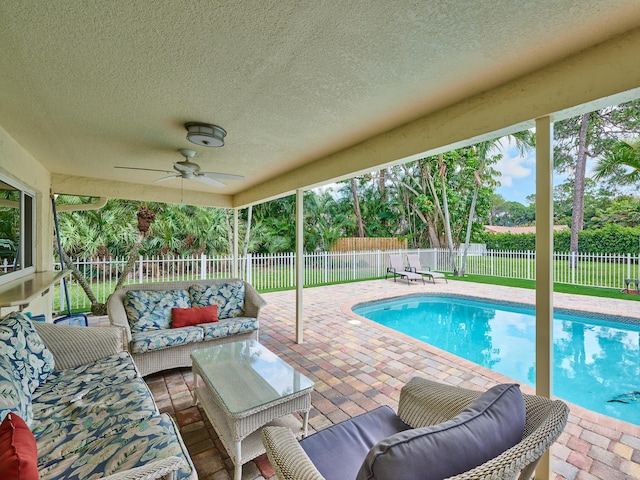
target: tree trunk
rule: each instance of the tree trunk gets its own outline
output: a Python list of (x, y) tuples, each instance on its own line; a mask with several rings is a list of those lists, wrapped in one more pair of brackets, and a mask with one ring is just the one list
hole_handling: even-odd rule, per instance
[(229, 209), (224, 209), (226, 222), (227, 224), (228, 250), (229, 254), (232, 254), (233, 250), (233, 238), (232, 227), (229, 213)]
[(381, 196), (381, 200), (382, 202), (386, 202), (386, 171), (387, 170), (383, 169), (379, 171), (379, 182), (378, 184), (379, 192)]
[(252, 206), (251, 204), (248, 208), (247, 213), (247, 218), (245, 236), (243, 247), (243, 255), (246, 260), (246, 258), (248, 254), (248, 250), (249, 245), (252, 215)]
[[(587, 156), (587, 134), (590, 116), (590, 112), (581, 116), (581, 127), (579, 137), (578, 150), (575, 169), (572, 220), (570, 242), (570, 253), (578, 253), (578, 234), (583, 229), (584, 213), (584, 200), (585, 180)], [(573, 255), (570, 267), (574, 269), (577, 265)]]
[(357, 185), (355, 177), (351, 179), (351, 188), (354, 201), (354, 205), (357, 222), (358, 228), (358, 237), (362, 238), (365, 237), (363, 221), (361, 213), (360, 207), (357, 190)]
[(479, 189), (481, 185), (480, 175), (480, 171), (474, 172), (475, 179), (475, 183), (469, 214), (466, 233), (465, 242), (463, 250), (463, 255), (460, 272), (460, 276), (465, 276), (468, 248), (470, 243), (470, 239), (473, 221), (475, 214), (475, 208)]
[(431, 248), (441, 248), (440, 238), (438, 234), (437, 229), (432, 219), (429, 216), (427, 219), (427, 233), (429, 240)]
[(134, 244), (133, 249), (131, 252), (128, 260), (119, 276), (118, 281), (114, 289), (116, 291), (121, 288), (124, 284), (129, 274), (132, 272), (135, 265), (144, 235), (143, 233), (139, 233)]
[[(74, 264), (70, 257), (63, 251), (61, 261), (63, 261), (66, 268), (71, 272), (73, 276), (78, 282), (90, 301), (91, 305), (91, 312), (95, 315), (106, 315), (106, 304), (102, 303), (98, 301), (85, 277)], [(55, 247), (58, 248), (56, 241)]]
[(450, 219), (446, 189), (446, 184), (444, 178), (446, 169), (446, 165), (444, 164), (442, 154), (440, 154), (438, 158), (441, 166), (440, 175), (442, 188), (443, 206), (443, 211), (445, 219), (445, 229), (450, 256), (450, 261), (454, 276), (459, 276), (459, 272), (457, 266), (454, 255), (453, 243), (450, 223)]

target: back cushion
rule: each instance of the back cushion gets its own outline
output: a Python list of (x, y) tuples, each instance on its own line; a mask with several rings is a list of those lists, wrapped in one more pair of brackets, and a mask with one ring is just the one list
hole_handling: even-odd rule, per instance
[(419, 478), (425, 480), (441, 480), (467, 471), (486, 462), (518, 443), (522, 438), (525, 422), (525, 405), (518, 384), (503, 384), (492, 388), (483, 394), (453, 419), (438, 425), (410, 430), (393, 435), (381, 441), (370, 450), (357, 476), (357, 480), (398, 480)]
[(13, 413), (21, 417), (30, 425), (32, 422), (32, 416), (31, 393), (26, 382), (23, 384), (21, 377), (15, 369), (13, 365), (8, 358), (0, 354), (0, 420), (6, 418), (9, 413)]
[(31, 320), (20, 312), (12, 312), (0, 321), (0, 356), (7, 360), (20, 379), (25, 389), (32, 393), (49, 375), (54, 369), (54, 362), (53, 355), (45, 345), (35, 329)]
[(245, 289), (243, 281), (235, 281), (214, 285), (193, 285), (189, 287), (189, 294), (191, 298), (192, 306), (201, 307), (212, 305), (218, 305), (218, 318), (221, 319), (243, 316), (244, 312), (244, 305)]
[(128, 290), (125, 296), (124, 305), (132, 333), (136, 333), (146, 331), (171, 328), (171, 308), (191, 308), (189, 296), (187, 290)]

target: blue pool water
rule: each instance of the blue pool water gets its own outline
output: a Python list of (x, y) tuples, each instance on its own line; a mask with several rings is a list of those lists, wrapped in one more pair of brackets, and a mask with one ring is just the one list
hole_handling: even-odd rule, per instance
[[(413, 296), (390, 301), (378, 302), (353, 309), (357, 314), (507, 376), (523, 384), (535, 386), (535, 313), (533, 309), (506, 304), (491, 303), (458, 297), (432, 296)], [(554, 356), (553, 389), (554, 395), (591, 410), (640, 425), (640, 327), (637, 320), (614, 317), (606, 320), (574, 315), (555, 313), (553, 322)]]

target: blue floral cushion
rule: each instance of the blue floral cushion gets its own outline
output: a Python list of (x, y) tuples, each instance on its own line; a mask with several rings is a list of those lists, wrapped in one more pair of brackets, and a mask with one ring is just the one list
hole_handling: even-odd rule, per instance
[(249, 317), (238, 317), (236, 318), (228, 319), (214, 323), (202, 324), (198, 326), (204, 331), (204, 340), (208, 340), (254, 331), (258, 329), (258, 319)]
[(9, 361), (26, 389), (32, 394), (54, 369), (54, 357), (44, 344), (29, 318), (18, 312), (12, 312), (0, 321), (0, 356)]
[(201, 307), (211, 305), (218, 305), (218, 318), (221, 319), (237, 317), (244, 315), (244, 307), (245, 289), (243, 281), (235, 281), (217, 285), (193, 285), (189, 287), (189, 293), (191, 300), (192, 306)]
[(119, 434), (96, 440), (77, 452), (66, 456), (57, 461), (39, 467), (40, 480), (82, 480), (90, 478), (99, 478), (145, 465), (151, 462), (171, 456), (176, 456), (184, 459), (187, 466), (177, 472), (177, 479), (197, 478), (196, 474), (185, 447), (181, 441), (174, 423), (167, 414), (162, 414), (140, 421), (137, 425), (133, 423), (124, 431)]
[(66, 402), (61, 402), (49, 411), (47, 416), (34, 421), (33, 432), (37, 439), (38, 465), (45, 465), (57, 459), (77, 452), (94, 441), (117, 433), (124, 429), (130, 428), (131, 424), (147, 419), (158, 413), (155, 403), (144, 381), (139, 377), (127, 383), (91, 391), (82, 397)]
[(80, 399), (89, 392), (101, 388), (111, 388), (121, 384), (130, 382), (138, 376), (135, 365), (129, 353), (123, 352), (117, 354), (69, 369), (62, 370), (52, 373), (45, 383), (32, 395), (34, 414), (35, 418), (45, 418), (49, 413), (51, 408), (55, 408), (58, 404)]
[(24, 387), (20, 377), (9, 360), (0, 355), (0, 422), (5, 418), (8, 413), (14, 413), (23, 419), (27, 425), (31, 426), (32, 420), (31, 395), (29, 389)]
[(124, 305), (132, 333), (162, 329), (169, 329), (171, 326), (171, 308), (190, 308), (191, 304), (188, 292), (185, 290), (128, 290), (125, 296)]
[(154, 330), (136, 333), (132, 333), (132, 340), (130, 343), (130, 351), (133, 353), (142, 353), (150, 351), (157, 350), (173, 346), (199, 342), (203, 340), (203, 330), (197, 326), (191, 326), (172, 329), (162, 330)]

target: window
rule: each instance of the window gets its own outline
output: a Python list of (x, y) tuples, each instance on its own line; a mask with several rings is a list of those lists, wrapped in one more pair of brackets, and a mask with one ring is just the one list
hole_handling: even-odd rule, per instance
[(0, 177), (0, 283), (8, 280), (34, 271), (34, 233), (35, 229), (34, 222), (34, 195), (17, 186), (14, 182)]

